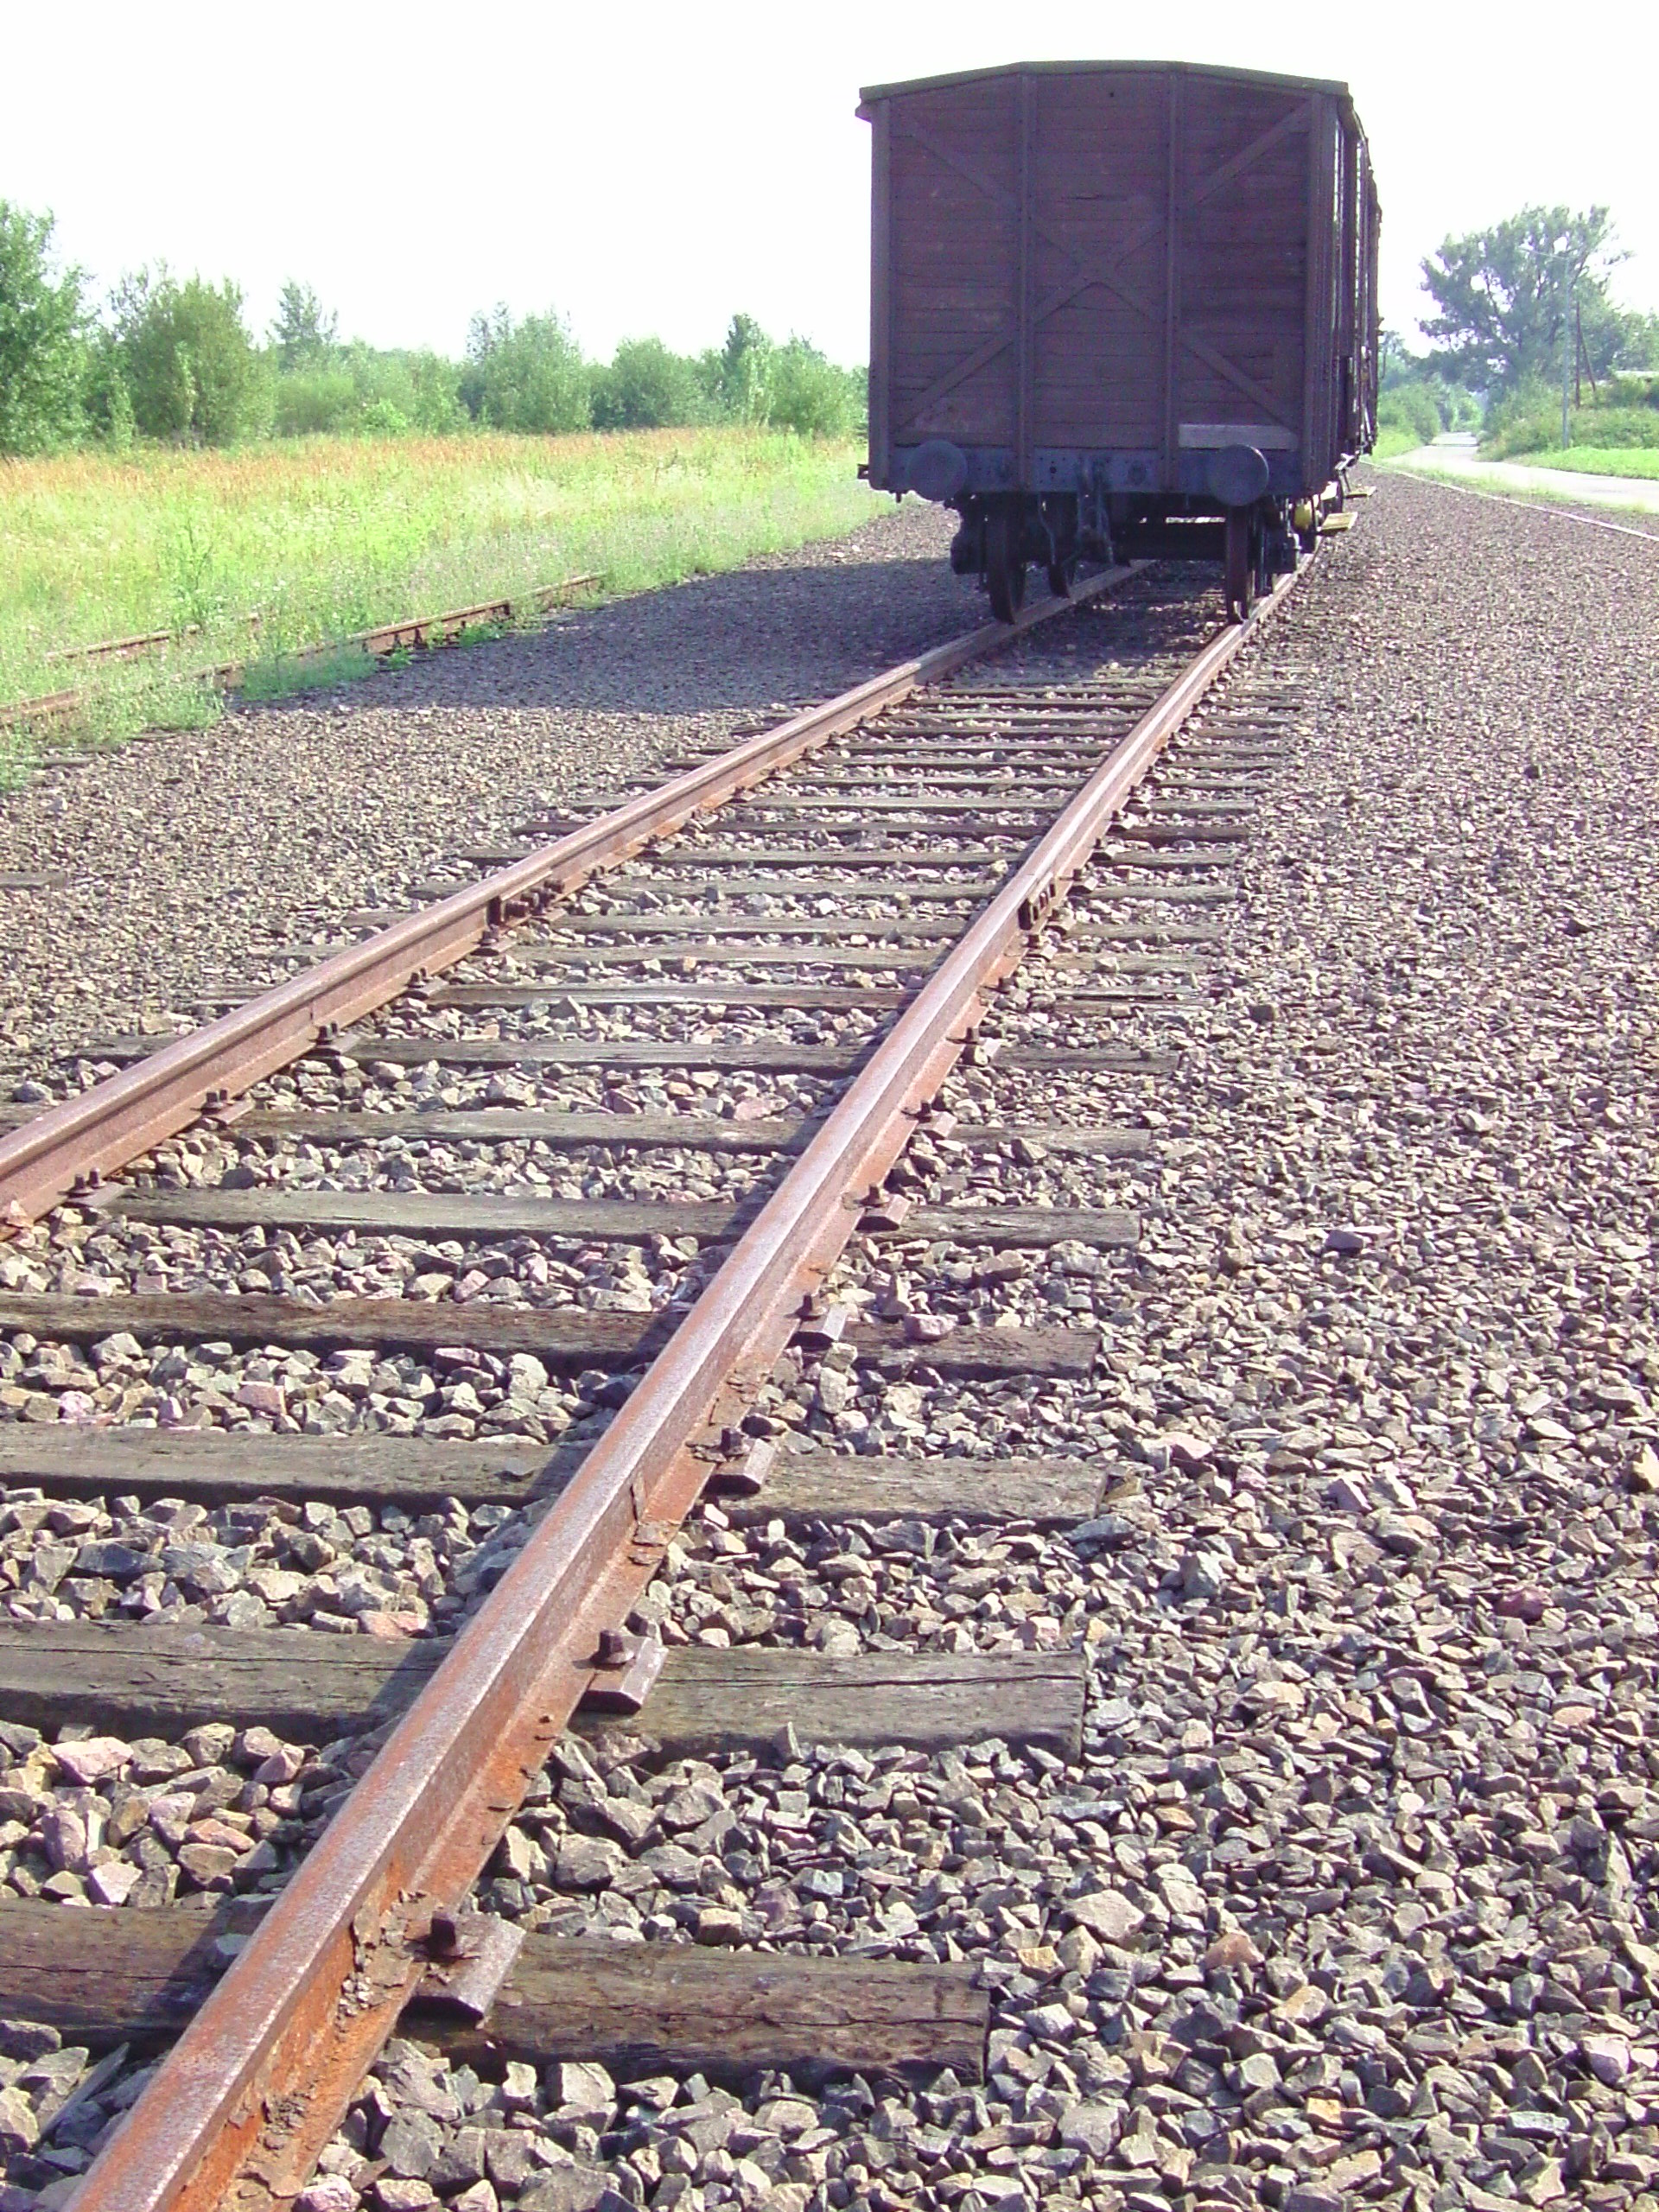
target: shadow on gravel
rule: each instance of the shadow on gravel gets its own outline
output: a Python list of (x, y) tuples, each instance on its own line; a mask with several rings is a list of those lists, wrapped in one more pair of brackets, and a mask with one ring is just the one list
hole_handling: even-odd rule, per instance
[(311, 691), (260, 703), (261, 712), (311, 714), (322, 696), (346, 696), (355, 706), (408, 711), (423, 706), (683, 714), (722, 709), (765, 709), (818, 697), (969, 630), (989, 618), (976, 583), (951, 575), (942, 547), (939, 556), (917, 559), (874, 559), (828, 552), (816, 562), (751, 567), (557, 615), (542, 630), (443, 652), (330, 694)]

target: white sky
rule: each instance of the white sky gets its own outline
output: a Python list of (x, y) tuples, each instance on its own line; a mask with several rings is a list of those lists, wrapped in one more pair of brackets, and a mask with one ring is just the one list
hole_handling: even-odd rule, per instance
[(557, 306), (589, 353), (653, 329), (682, 350), (716, 342), (738, 307), (779, 334), (798, 329), (846, 361), (867, 357), (868, 131), (852, 114), (860, 85), (1024, 58), (1134, 56), (1222, 62), (1346, 79), (1371, 137), (1384, 207), (1383, 313), (1402, 329), (1415, 322), (1418, 259), (1442, 239), (1535, 202), (1610, 203), (1632, 257), (1617, 286), (1630, 305), (1659, 307), (1658, 7), (1611, 0), (1580, 10), (1413, 1), (1143, 8), (1056, 6), (1039, 14), (977, 0), (835, 0), (804, 10), (730, 0), (431, 6), (430, 0), (288, 0), (279, 8), (88, 0), (71, 11), (0, 0), (0, 197), (57, 213), (60, 247), (104, 285), (146, 258), (243, 283), (255, 327), (264, 328), (285, 276), (314, 283), (348, 336), (459, 352), (471, 311), (504, 299), (517, 314)]

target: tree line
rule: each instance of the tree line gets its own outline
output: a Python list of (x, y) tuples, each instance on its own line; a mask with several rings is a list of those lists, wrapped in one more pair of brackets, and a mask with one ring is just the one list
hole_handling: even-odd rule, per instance
[(428, 350), (386, 350), (340, 340), (338, 322), (308, 285), (289, 282), (263, 343), (249, 328), (242, 291), (232, 280), (179, 279), (163, 265), (124, 276), (100, 305), (90, 300), (85, 272), (55, 261), (53, 219), (0, 200), (0, 454), (30, 454), (88, 443), (121, 451), (138, 441), (218, 447), (264, 435), (454, 434), (473, 428), (540, 434), (734, 422), (792, 430), (804, 435), (850, 436), (862, 425), (867, 402), (864, 372), (841, 367), (802, 338), (772, 340), (749, 315), (734, 315), (723, 346), (691, 356), (677, 354), (655, 337), (623, 341), (608, 363), (588, 359), (556, 313), (514, 318), (504, 306), (474, 317), (460, 361)]
[[(1385, 340), (1382, 418), (1414, 429), (1426, 441), (1440, 430), (1479, 423), (1495, 433), (1529, 417), (1554, 415), (1557, 441), (1563, 375), (1581, 388), (1628, 401), (1643, 372), (1659, 371), (1659, 315), (1623, 309), (1611, 296), (1610, 276), (1624, 258), (1610, 209), (1532, 206), (1487, 228), (1447, 239), (1421, 264), (1423, 284), (1434, 309), (1421, 323), (1430, 350), (1414, 355), (1392, 334)], [(1620, 442), (1648, 442), (1641, 419), (1620, 429), (1603, 416), (1596, 435)]]

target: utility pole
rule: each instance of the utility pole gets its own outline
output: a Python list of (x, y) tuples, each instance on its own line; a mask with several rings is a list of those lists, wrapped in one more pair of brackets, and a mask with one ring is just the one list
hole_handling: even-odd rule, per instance
[(1575, 357), (1570, 349), (1570, 334), (1573, 327), (1577, 305), (1577, 289), (1575, 281), (1567, 314), (1564, 315), (1562, 337), (1561, 448), (1565, 451), (1570, 448), (1570, 407), (1573, 370), (1575, 365)]
[(1583, 334), (1581, 300), (1575, 306), (1576, 340), (1576, 363), (1574, 375), (1574, 407), (1581, 406), (1580, 373), (1588, 377), (1592, 388), (1592, 404), (1599, 405), (1599, 385)]
[(1575, 289), (1574, 303), (1573, 407), (1575, 410), (1581, 409), (1581, 368), (1584, 354), (1581, 307)]

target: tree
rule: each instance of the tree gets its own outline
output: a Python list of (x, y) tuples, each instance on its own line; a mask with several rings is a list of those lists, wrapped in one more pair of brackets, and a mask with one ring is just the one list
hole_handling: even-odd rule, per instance
[(53, 272), (51, 246), (54, 221), (50, 214), (35, 215), (0, 199), (0, 453), (19, 454), (47, 449), (73, 437), (81, 426), (80, 394), (85, 353), (85, 314), (82, 300), (83, 272), (73, 267)]
[(283, 286), (276, 315), (270, 327), (270, 335), (283, 372), (289, 373), (322, 365), (332, 356), (338, 344), (338, 315), (325, 315), (315, 289), (291, 279)]
[(427, 349), (405, 357), (411, 395), (406, 409), (412, 429), (430, 435), (452, 435), (466, 428), (468, 417), (460, 398), (458, 370), (454, 363)]
[(1422, 327), (1440, 344), (1441, 364), (1473, 385), (1511, 391), (1531, 379), (1559, 372), (1577, 303), (1597, 372), (1618, 348), (1624, 319), (1607, 297), (1607, 273), (1624, 257), (1614, 251), (1611, 212), (1599, 206), (1577, 214), (1564, 207), (1533, 207), (1484, 231), (1447, 240), (1421, 264), (1424, 282), (1440, 313)]
[(865, 419), (868, 400), (867, 378), (862, 372), (842, 369), (804, 339), (792, 335), (786, 344), (772, 349), (766, 389), (764, 419), (769, 427), (791, 429), (804, 436), (845, 437), (855, 434)]
[(94, 439), (115, 451), (127, 451), (135, 441), (137, 428), (120, 345), (115, 331), (105, 323), (92, 327), (86, 350), (82, 399), (86, 429)]
[(709, 410), (694, 362), (672, 353), (659, 339), (626, 340), (618, 346), (610, 367), (596, 372), (593, 383), (592, 416), (594, 427), (603, 429), (679, 426), (705, 418)]
[(1379, 368), (1381, 382), (1385, 385), (1402, 377), (1408, 377), (1421, 365), (1421, 358), (1412, 355), (1401, 334), (1385, 324), (1381, 329), (1379, 352)]
[(123, 280), (111, 301), (120, 361), (137, 429), (147, 436), (178, 442), (223, 445), (264, 426), (269, 397), (258, 358), (242, 318), (243, 294), (229, 279), (215, 288), (195, 276), (181, 286), (162, 265), (153, 276), (147, 269)]
[(716, 386), (722, 411), (736, 422), (759, 422), (765, 418), (768, 375), (774, 348), (756, 319), (739, 312), (732, 316), (716, 369)]
[(800, 435), (841, 436), (852, 435), (866, 419), (868, 403), (866, 372), (840, 368), (805, 340), (793, 335), (784, 345), (772, 341), (753, 317), (740, 313), (732, 317), (722, 348), (703, 354), (696, 366), (699, 378), (719, 415), (730, 420), (797, 431)]
[(475, 315), (469, 333), (460, 397), (474, 418), (494, 429), (524, 433), (556, 434), (586, 429), (591, 422), (590, 373), (566, 324), (555, 314), (526, 317), (516, 326), (504, 304), (491, 315)]

